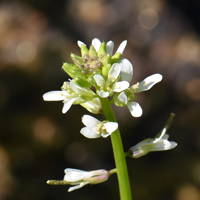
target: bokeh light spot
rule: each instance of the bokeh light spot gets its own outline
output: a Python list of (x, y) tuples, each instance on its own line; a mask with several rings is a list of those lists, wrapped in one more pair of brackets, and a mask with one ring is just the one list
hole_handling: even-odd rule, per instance
[(176, 200), (199, 200), (200, 198), (200, 193), (198, 189), (193, 185), (187, 184), (189, 185), (185, 185), (181, 187), (177, 193)]
[(152, 9), (145, 9), (143, 10), (139, 13), (138, 18), (139, 23), (142, 28), (150, 30), (151, 29), (152, 29), (158, 24), (159, 18), (156, 12)]
[(18, 45), (16, 49), (16, 53), (19, 60), (23, 62), (31, 62), (35, 57), (37, 52), (36, 48), (34, 44), (28, 41), (24, 41)]
[(45, 117), (40, 117), (34, 122), (33, 127), (33, 134), (36, 140), (37, 141), (44, 144), (48, 145), (52, 145), (54, 142), (56, 135), (56, 133), (57, 129), (55, 125), (49, 118)]
[(186, 88), (186, 92), (191, 99), (196, 100), (200, 100), (200, 79), (192, 79), (188, 84), (187, 82)]

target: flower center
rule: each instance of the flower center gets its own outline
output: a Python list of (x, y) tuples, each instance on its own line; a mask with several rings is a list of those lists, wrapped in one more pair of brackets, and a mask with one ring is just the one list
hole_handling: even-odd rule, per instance
[(97, 134), (107, 133), (106, 127), (105, 127), (103, 123), (101, 123), (97, 125), (96, 128)]

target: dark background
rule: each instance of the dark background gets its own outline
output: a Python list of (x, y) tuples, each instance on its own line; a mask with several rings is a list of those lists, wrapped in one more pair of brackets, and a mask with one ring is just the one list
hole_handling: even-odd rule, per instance
[[(63, 62), (71, 62), (70, 52), (80, 55), (76, 40), (81, 40), (89, 46), (92, 39), (96, 37), (103, 41), (115, 41), (115, 50), (122, 41), (128, 39), (128, 44), (123, 55), (132, 62), (134, 69), (134, 75), (131, 85), (154, 73), (159, 73), (163, 75), (163, 80), (148, 91), (137, 95), (136, 101), (142, 106), (144, 114), (141, 118), (133, 118), (127, 108), (114, 108), (119, 124), (125, 150), (146, 138), (155, 136), (160, 130), (172, 112), (176, 114), (173, 124), (168, 132), (171, 140), (177, 142), (178, 146), (170, 151), (151, 153), (139, 159), (127, 159), (133, 197), (134, 200), (200, 200), (200, 194), (200, 85), (200, 5), (200, 1), (162, 0), (62, 0), (58, 1), (48, 0), (37, 1), (33, 0), (9, 1), (0, 1), (0, 200), (60, 200), (69, 199), (82, 200), (119, 199), (117, 179), (114, 174), (104, 183), (93, 186), (89, 185), (71, 193), (67, 192), (68, 186), (50, 186), (45, 183), (50, 179), (63, 179), (64, 169), (68, 167), (87, 170), (105, 169), (109, 170), (115, 167), (109, 138), (105, 139), (90, 140), (82, 136), (79, 132), (83, 126), (81, 120), (82, 115), (89, 113), (79, 106), (73, 106), (66, 115), (61, 114), (62, 102), (43, 102), (42, 95), (46, 92), (53, 90), (59, 90), (63, 82), (69, 78), (61, 68)], [(103, 119), (101, 115), (98, 119)]]

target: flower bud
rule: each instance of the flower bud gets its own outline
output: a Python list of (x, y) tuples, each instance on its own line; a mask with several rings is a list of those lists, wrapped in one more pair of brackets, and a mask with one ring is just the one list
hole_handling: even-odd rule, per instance
[(106, 45), (104, 41), (103, 43), (101, 43), (98, 53), (98, 57), (100, 57), (102, 55), (107, 54)]
[(74, 64), (78, 66), (83, 65), (83, 58), (78, 56), (74, 54), (71, 54), (71, 57), (74, 63)]
[(62, 67), (67, 74), (71, 77), (73, 78), (77, 77), (82, 76), (82, 71), (78, 66), (68, 63), (64, 63)]
[(81, 47), (81, 52), (82, 58), (86, 53), (88, 56), (89, 52), (89, 51), (87, 47), (83, 44), (82, 43), (80, 49)]
[(96, 51), (96, 50), (93, 45), (91, 46), (90, 47), (89, 52), (89, 56), (92, 58), (98, 55)]
[(107, 78), (108, 77), (108, 73), (111, 67), (111, 65), (109, 64), (105, 65), (102, 67), (102, 74), (104, 78)]
[(111, 58), (111, 64), (118, 63), (120, 62), (121, 56), (122, 54), (120, 52), (116, 52)]

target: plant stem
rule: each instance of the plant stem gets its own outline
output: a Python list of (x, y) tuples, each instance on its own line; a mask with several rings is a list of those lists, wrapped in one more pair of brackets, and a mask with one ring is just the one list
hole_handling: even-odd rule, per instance
[[(119, 187), (120, 195), (120, 199), (123, 200), (132, 200), (131, 193), (129, 178), (128, 173), (124, 152), (123, 146), (119, 130), (118, 128), (116, 131), (111, 134), (111, 140), (114, 156), (117, 172)], [(104, 114), (107, 120), (111, 121), (112, 122), (116, 122), (115, 116), (112, 109), (108, 99), (106, 98), (101, 98), (101, 102), (103, 109)]]

